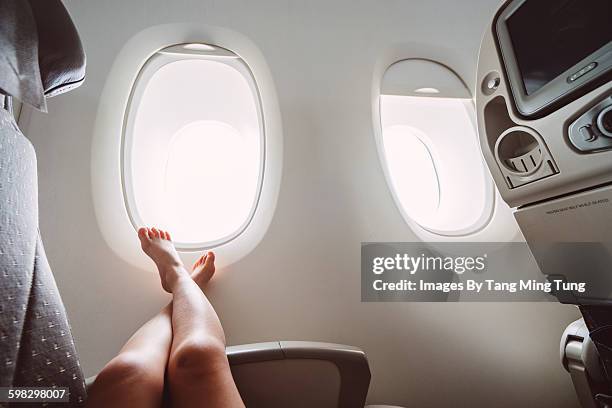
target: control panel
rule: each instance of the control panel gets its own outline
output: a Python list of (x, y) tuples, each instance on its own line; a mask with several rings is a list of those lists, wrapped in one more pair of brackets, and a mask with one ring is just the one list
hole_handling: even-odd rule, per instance
[(612, 96), (606, 98), (579, 116), (575, 121), (571, 123), (568, 129), (568, 134), (571, 144), (577, 149), (582, 152), (595, 152), (612, 148)]

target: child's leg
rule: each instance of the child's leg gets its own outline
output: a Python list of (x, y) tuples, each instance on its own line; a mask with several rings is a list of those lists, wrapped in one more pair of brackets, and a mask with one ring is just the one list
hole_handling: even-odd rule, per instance
[[(225, 351), (225, 340), (223, 330), (215, 311), (195, 281), (190, 278), (177, 255), (167, 233), (154, 229), (138, 231), (143, 249), (157, 264), (164, 289), (173, 294), (172, 322), (173, 337), (168, 366), (168, 378), (173, 408), (204, 407), (211, 408), (218, 407), (245, 407), (233, 380)], [(214, 256), (210, 254), (203, 265), (214, 262)]]

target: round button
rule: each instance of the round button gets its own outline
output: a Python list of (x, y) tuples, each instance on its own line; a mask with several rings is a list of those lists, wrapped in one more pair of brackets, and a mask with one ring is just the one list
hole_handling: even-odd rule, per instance
[(605, 107), (598, 115), (597, 118), (597, 126), (599, 131), (604, 135), (608, 137), (612, 137), (612, 105)]
[(500, 76), (497, 72), (493, 71), (487, 74), (483, 79), (481, 83), (481, 90), (484, 95), (488, 96), (494, 94), (497, 90), (501, 84), (501, 80)]
[(490, 79), (487, 83), (487, 88), (491, 90), (496, 90), (498, 87), (500, 83), (500, 79), (498, 77)]

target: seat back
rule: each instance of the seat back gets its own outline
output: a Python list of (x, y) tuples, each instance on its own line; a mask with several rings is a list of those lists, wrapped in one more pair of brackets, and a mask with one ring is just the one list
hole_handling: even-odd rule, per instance
[(49, 266), (38, 230), (37, 180), (35, 152), (30, 142), (23, 136), (9, 112), (0, 108), (0, 188), (2, 204), (0, 208), (0, 292), (2, 296), (0, 302), (0, 351), (2, 358), (0, 365), (0, 387), (68, 387), (73, 406), (79, 406), (85, 401), (85, 387), (66, 313)]
[[(79, 41), (76, 51), (61, 52), (62, 43), (54, 42), (52, 49), (45, 48), (46, 41), (38, 41), (39, 36), (48, 36), (51, 29), (70, 32), (74, 27), (60, 0), (45, 0), (44, 7), (39, 0), (1, 0), (0, 5), (0, 52), (5, 58), (0, 59), (0, 91), (3, 101), (0, 111), (0, 381), (0, 387), (66, 387), (69, 392), (69, 403), (62, 406), (83, 406), (86, 398), (84, 379), (63, 304), (45, 254), (38, 228), (38, 199), (36, 155), (33, 146), (21, 132), (11, 113), (9, 100), (13, 96), (41, 110), (45, 109), (45, 93), (55, 94), (64, 89), (62, 78), (75, 80), (84, 69), (84, 57)], [(61, 56), (77, 56), (68, 62)], [(77, 75), (66, 74), (66, 69)], [(69, 37), (74, 40), (75, 31)], [(47, 63), (54, 58), (56, 63)]]

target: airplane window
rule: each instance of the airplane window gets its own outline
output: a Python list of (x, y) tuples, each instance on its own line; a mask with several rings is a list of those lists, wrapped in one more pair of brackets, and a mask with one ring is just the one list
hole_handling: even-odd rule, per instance
[(203, 44), (183, 44), (162, 49), (147, 61), (136, 79), (127, 110), (122, 148), (124, 196), (131, 220), (135, 227), (143, 225), (156, 225), (171, 232), (177, 247), (184, 250), (209, 248), (229, 241), (241, 233), (251, 220), (259, 196), (263, 174), (263, 155), (264, 133), (259, 95), (255, 81), (246, 63), (235, 54), (222, 48)]
[(484, 227), (492, 216), (494, 197), (493, 187), (481, 156), (474, 120), (475, 111), (469, 92), (457, 75), (446, 67), (431, 61), (417, 59), (400, 61), (389, 68), (383, 78), (380, 100), (381, 138), (381, 152), (385, 163), (387, 178), (398, 206), (408, 222), (436, 235), (453, 236), (469, 235)]

